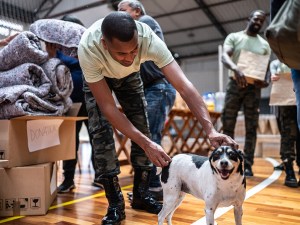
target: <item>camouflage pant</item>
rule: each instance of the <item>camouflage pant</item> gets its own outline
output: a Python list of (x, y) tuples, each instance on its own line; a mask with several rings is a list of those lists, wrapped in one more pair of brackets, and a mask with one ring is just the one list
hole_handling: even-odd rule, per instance
[[(99, 177), (104, 176), (106, 177), (120, 174), (120, 165), (116, 153), (112, 127), (100, 110), (96, 103), (95, 99), (88, 87), (86, 83), (84, 83), (84, 87), (86, 106), (88, 112), (89, 124), (89, 131), (93, 138), (92, 144), (94, 149), (95, 165)], [(150, 137), (149, 127), (146, 110), (146, 102), (144, 94), (142, 82), (139, 73), (135, 73), (121, 79), (106, 78), (106, 81), (111, 89), (115, 94), (125, 114), (134, 126), (147, 136)], [(152, 164), (149, 160), (144, 151), (136, 143), (132, 142), (131, 149), (131, 156), (130, 154), (131, 162), (133, 167), (148, 170), (152, 169)]]
[[(297, 110), (296, 106), (279, 106), (278, 108), (279, 114), (278, 121), (278, 125), (280, 132), (281, 136), (281, 140), (280, 153), (282, 161), (286, 160), (293, 161), (295, 160), (296, 153), (295, 148), (297, 151), (297, 158), (300, 158), (299, 153), (300, 155), (300, 148), (299, 144), (300, 138), (299, 131), (297, 125)], [(299, 166), (299, 159), (297, 159), (297, 163)]]
[(259, 103), (260, 101), (261, 89), (256, 87), (253, 85), (249, 85), (245, 88), (240, 88), (237, 84), (235, 80), (229, 78), (229, 80), (226, 92), (225, 103), (223, 111), (221, 116), (223, 127), (223, 133), (228, 135), (234, 139), (234, 131), (236, 123), (237, 116), (240, 109), (243, 108), (245, 119), (246, 133), (244, 150), (245, 158), (245, 163), (252, 165), (254, 160), (254, 154), (256, 142), (257, 134), (256, 130), (257, 130), (259, 114)]

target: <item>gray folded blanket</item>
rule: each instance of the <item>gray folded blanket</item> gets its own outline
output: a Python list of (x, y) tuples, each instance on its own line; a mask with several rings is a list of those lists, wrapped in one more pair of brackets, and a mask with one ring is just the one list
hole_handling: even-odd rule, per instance
[(69, 70), (66, 66), (63, 65), (59, 59), (53, 59), (43, 65), (47, 71), (47, 76), (42, 67), (29, 63), (23, 64), (11, 70), (0, 72), (0, 119), (7, 119), (19, 116), (28, 115), (44, 115), (61, 116), (69, 110), (72, 105), (72, 101), (69, 97), (73, 89), (73, 84)]
[[(65, 103), (63, 102), (56, 102), (56, 104), (55, 105), (51, 103), (40, 98), (34, 94), (30, 92), (25, 92), (22, 94), (22, 98), (19, 99), (14, 102), (7, 104), (0, 104), (0, 119), (9, 119), (15, 117), (27, 115), (44, 116), (62, 116), (66, 111)], [(1, 89), (0, 87), (0, 91), (2, 91)]]
[(25, 63), (10, 70), (2, 72), (0, 72), (0, 89), (1, 87), (0, 96), (0, 104), (4, 102), (5, 103), (10, 103), (14, 102), (25, 92), (30, 92), (34, 94), (39, 98), (43, 98), (49, 94), (52, 84), (50, 80), (44, 72), (40, 66), (30, 63)]
[(18, 35), (6, 46), (0, 50), (0, 71), (10, 70), (11, 69), (22, 64), (27, 63), (41, 64), (45, 62), (48, 58), (47, 52), (43, 51), (41, 48), (40, 40), (33, 33), (28, 31), (24, 31)]
[(56, 58), (51, 58), (45, 63), (41, 65), (45, 73), (51, 82), (52, 84), (50, 92), (54, 95), (51, 98), (52, 102), (53, 101), (63, 100), (69, 98), (73, 90), (73, 82), (72, 77), (70, 71), (67, 66), (64, 65), (63, 62)]
[(77, 48), (79, 44), (82, 35), (86, 29), (86, 28), (78, 24), (72, 22), (55, 19), (40, 19), (30, 25), (29, 30), (32, 32), (42, 40), (46, 42), (53, 43), (58, 45), (58, 49), (65, 55), (76, 57), (77, 55)]

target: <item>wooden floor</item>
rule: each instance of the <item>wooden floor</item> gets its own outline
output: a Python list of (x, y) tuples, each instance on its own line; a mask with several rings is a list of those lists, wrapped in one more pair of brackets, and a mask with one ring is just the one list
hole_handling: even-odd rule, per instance
[[(278, 172), (274, 172), (272, 163), (263, 158), (255, 158), (255, 164), (253, 168), (255, 177), (247, 179), (247, 196), (244, 205), (244, 209), (243, 224), (252, 225), (278, 225), (282, 224), (289, 225), (300, 225), (300, 188), (289, 188), (283, 185), (284, 179), (284, 173)], [(77, 188), (72, 193), (62, 194), (58, 194), (56, 199), (46, 216), (34, 216), (18, 217), (0, 218), (0, 222), (9, 225), (27, 225), (31, 224), (42, 225), (47, 225), (51, 224), (60, 225), (92, 225), (101, 223), (101, 218), (105, 215), (107, 207), (107, 202), (103, 191), (91, 185), (94, 175), (89, 159), (90, 155), (89, 146), (83, 146), (80, 156), (81, 175), (77, 168), (76, 181)], [(173, 225), (182, 225), (191, 224), (196, 225), (205, 224), (203, 206), (203, 201), (187, 195), (184, 201), (174, 214), (173, 221)], [(157, 216), (155, 215), (131, 209), (128, 201), (126, 198), (126, 219), (121, 225), (149, 225), (157, 224)], [(127, 165), (122, 167), (122, 172), (119, 178), (125, 198), (128, 192), (132, 190), (132, 176), (130, 172), (131, 167)], [(234, 224), (233, 209), (223, 208), (216, 220), (219, 225), (230, 225)], [(63, 180), (61, 169), (58, 173), (58, 183)]]

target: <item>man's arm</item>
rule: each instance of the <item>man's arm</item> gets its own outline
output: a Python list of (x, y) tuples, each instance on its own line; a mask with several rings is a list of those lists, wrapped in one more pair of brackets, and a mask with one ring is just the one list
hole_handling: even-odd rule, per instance
[(152, 141), (137, 129), (117, 107), (110, 90), (104, 78), (100, 81), (93, 83), (88, 83), (89, 87), (93, 94), (95, 98), (98, 105), (105, 116), (108, 120), (114, 127), (136, 143), (143, 149), (148, 157), (155, 165), (159, 167), (163, 167), (167, 165), (172, 160), (164, 151), (161, 146)]
[(238, 85), (241, 87), (245, 87), (248, 85), (243, 72), (239, 70), (238, 66), (232, 61), (231, 57), (233, 53), (233, 49), (231, 47), (225, 46), (224, 47), (222, 55), (222, 62), (226, 68), (227, 68), (233, 71), (234, 73), (234, 75)]
[(0, 40), (0, 47), (6, 46), (11, 40), (19, 34), (20, 33), (16, 33), (16, 34), (10, 36), (2, 40)]
[(174, 59), (171, 63), (161, 69), (164, 74), (168, 80), (175, 88), (180, 94), (187, 104), (189, 108), (193, 114), (201, 124), (211, 143), (215, 147), (222, 145), (229, 145), (235, 148), (238, 148), (238, 144), (234, 140), (228, 136), (217, 132), (214, 127), (211, 121), (210, 116), (204, 101), (201, 96), (192, 83), (188, 80), (179, 66)]

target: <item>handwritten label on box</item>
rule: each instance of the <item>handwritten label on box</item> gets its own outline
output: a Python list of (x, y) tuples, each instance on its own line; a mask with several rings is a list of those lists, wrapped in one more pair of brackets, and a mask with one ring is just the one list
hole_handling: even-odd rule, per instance
[(27, 121), (27, 132), (28, 144), (29, 152), (33, 152), (44, 149), (50, 147), (55, 146), (60, 144), (59, 133), (59, 128), (61, 125), (63, 121), (62, 119), (51, 119), (47, 120), (33, 120)]

